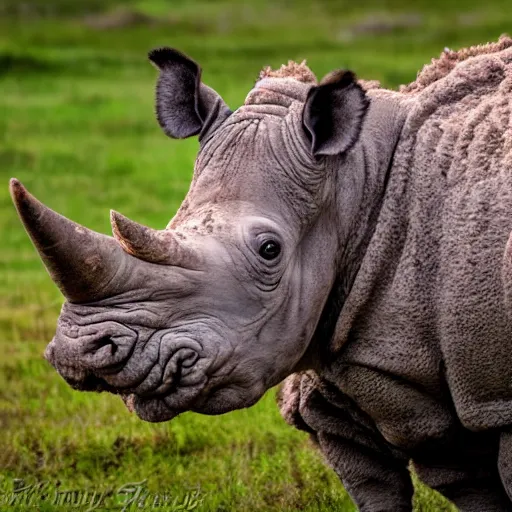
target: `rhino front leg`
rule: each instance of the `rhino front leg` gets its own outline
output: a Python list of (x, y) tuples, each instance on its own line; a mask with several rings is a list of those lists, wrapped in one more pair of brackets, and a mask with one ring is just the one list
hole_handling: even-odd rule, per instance
[[(498, 469), (501, 480), (509, 499), (512, 501), (512, 431), (505, 431), (501, 433), (500, 438), (498, 460)], [(510, 508), (512, 511), (512, 503)]]
[(412, 512), (413, 487), (409, 472), (405, 461), (392, 458), (389, 452), (384, 453), (353, 441), (344, 439), (331, 434), (319, 433), (316, 438), (327, 460), (340, 478), (345, 488), (357, 506), (360, 512)]
[(501, 484), (500, 477), (494, 465), (484, 463), (480, 465), (476, 462), (470, 466), (465, 465), (442, 468), (424, 465), (414, 462), (417, 473), (420, 479), (429, 486), (439, 492), (454, 503), (461, 512), (511, 512), (512, 504), (508, 498)]
[(412, 512), (413, 487), (407, 466), (409, 458), (399, 450), (394, 450), (376, 429), (370, 418), (360, 411), (354, 402), (340, 392), (337, 388), (318, 378), (314, 372), (305, 372), (301, 374), (295, 374), (288, 378), (283, 385), (278, 398), (281, 413), (287, 422), (299, 429), (309, 432), (340, 479), (361, 512)]

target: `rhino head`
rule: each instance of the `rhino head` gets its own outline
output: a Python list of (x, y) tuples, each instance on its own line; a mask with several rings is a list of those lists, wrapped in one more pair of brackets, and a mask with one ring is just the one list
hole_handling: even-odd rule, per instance
[[(354, 152), (370, 102), (351, 72), (334, 72), (319, 83), (305, 65), (292, 64), (276, 72), (265, 70), (241, 108), (232, 113), (217, 93), (201, 83), (201, 72), (196, 63), (174, 50), (165, 48), (152, 51), (149, 58), (159, 70), (156, 101), (158, 121), (165, 133), (172, 138), (199, 137), (200, 146), (190, 190), (176, 215), (164, 230), (153, 230), (112, 211), (113, 237), (93, 232), (55, 213), (34, 198), (17, 180), (11, 180), (11, 193), (20, 216), (49, 273), (66, 298), (58, 322), (56, 333), (44, 355), (74, 389), (117, 392), (144, 421), (167, 421), (186, 409), (215, 415), (254, 404), (266, 391), (295, 371), (313, 366), (315, 338), (324, 317), (327, 300), (342, 267), (347, 269), (359, 242), (353, 236), (365, 188), (361, 151)], [(349, 250), (348, 239), (355, 241)]]

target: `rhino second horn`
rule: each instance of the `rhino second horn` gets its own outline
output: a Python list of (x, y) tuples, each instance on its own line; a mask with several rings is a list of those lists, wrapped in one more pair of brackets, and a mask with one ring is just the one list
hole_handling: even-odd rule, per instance
[(90, 230), (56, 213), (33, 197), (17, 179), (10, 180), (10, 191), (14, 203), (25, 228), (51, 277), (66, 298), (72, 302), (90, 302), (104, 298), (117, 292), (114, 288), (123, 280), (113, 280), (114, 276), (119, 273), (130, 258), (122, 250), (113, 238)]
[(174, 231), (168, 229), (164, 230), (156, 230), (135, 222), (115, 211), (111, 210), (111, 221), (114, 238), (116, 239), (126, 252), (140, 259), (151, 263), (172, 265), (190, 268), (198, 265), (199, 259), (195, 251), (180, 240)]

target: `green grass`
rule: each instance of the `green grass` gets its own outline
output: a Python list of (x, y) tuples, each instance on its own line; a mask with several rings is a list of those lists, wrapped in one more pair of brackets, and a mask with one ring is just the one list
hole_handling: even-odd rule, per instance
[[(52, 336), (61, 301), (22, 228), (7, 193), (8, 177), (17, 176), (34, 194), (55, 210), (98, 231), (109, 232), (108, 210), (112, 208), (153, 227), (163, 227), (176, 210), (188, 187), (197, 145), (195, 140), (174, 142), (162, 135), (152, 114), (155, 73), (145, 57), (150, 48), (166, 44), (185, 50), (204, 66), (204, 80), (218, 90), (232, 107), (241, 103), (262, 66), (306, 58), (319, 77), (338, 66), (351, 68), (364, 78), (377, 79), (391, 87), (413, 80), (418, 70), (444, 48), (487, 42), (510, 30), (512, 18), (508, 0), (466, 1), (462, 10), (458, 0), (421, 0), (413, 4), (402, 0), (354, 2), (251, 1), (155, 0), (124, 2), (142, 15), (136, 23), (104, 30), (97, 29), (99, 8), (110, 8), (109, 21), (121, 17), (113, 2), (51, 0), (26, 2), (32, 9), (22, 11), (17, 1), (6, 0), (0, 6), (0, 224), (2, 239), (0, 264), (0, 491), (12, 490), (13, 478), (23, 478), (29, 483), (48, 481), (62, 489), (114, 490), (126, 483), (146, 480), (147, 490), (182, 498), (189, 489), (198, 489), (203, 499), (200, 510), (272, 511), (315, 510), (349, 511), (355, 509), (334, 474), (324, 464), (305, 436), (287, 426), (280, 419), (271, 390), (256, 407), (215, 418), (186, 414), (167, 424), (145, 424), (129, 413), (117, 397), (73, 392), (41, 357), (45, 344)], [(453, 510), (448, 503), (418, 483), (415, 511)], [(389, 23), (387, 29), (367, 28), (369, 19), (408, 19), (413, 21)], [(63, 510), (40, 502), (39, 511)]]

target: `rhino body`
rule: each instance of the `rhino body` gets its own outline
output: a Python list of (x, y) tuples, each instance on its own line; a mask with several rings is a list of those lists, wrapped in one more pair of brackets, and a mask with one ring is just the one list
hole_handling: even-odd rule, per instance
[(94, 233), (50, 211), (13, 179), (10, 187), (21, 218), (53, 279), (67, 298), (46, 357), (72, 386), (78, 389), (115, 392), (145, 421), (166, 421), (186, 410), (215, 415), (254, 404), (269, 388), (286, 379), (279, 394), (280, 411), (289, 423), (310, 433), (362, 512), (411, 511), (413, 490), (408, 465), (412, 461), (420, 479), (454, 501), (461, 511), (512, 511), (512, 303), (512, 108), (512, 40), (503, 36), (500, 42), (455, 52), (448, 51), (422, 71), (415, 82), (397, 92), (356, 80), (352, 73), (337, 71), (318, 82), (307, 66), (290, 63), (276, 71), (265, 69), (242, 107), (232, 113), (215, 91), (201, 83), (199, 66), (175, 50), (159, 49), (149, 55), (160, 72), (157, 89), (157, 118), (166, 135), (177, 138), (199, 135), (200, 147), (190, 191), (177, 214), (163, 231), (153, 230), (112, 212), (113, 238)]

